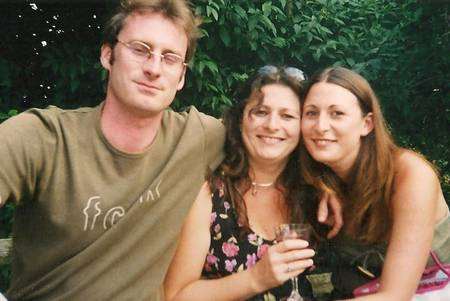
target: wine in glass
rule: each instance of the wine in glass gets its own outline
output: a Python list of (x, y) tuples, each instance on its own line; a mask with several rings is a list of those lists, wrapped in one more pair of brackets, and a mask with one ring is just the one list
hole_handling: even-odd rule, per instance
[[(283, 224), (279, 225), (276, 229), (276, 238), (277, 242), (289, 239), (298, 239), (309, 240), (312, 228), (310, 224), (302, 223), (291, 223), (287, 224)], [(292, 290), (289, 296), (283, 300), (288, 301), (305, 301), (302, 297), (299, 292), (298, 287), (297, 277), (293, 277), (291, 280), (292, 286)]]

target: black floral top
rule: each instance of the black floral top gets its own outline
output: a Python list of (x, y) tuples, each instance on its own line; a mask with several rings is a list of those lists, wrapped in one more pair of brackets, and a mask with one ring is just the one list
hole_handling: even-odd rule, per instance
[[(265, 254), (267, 250), (274, 242), (264, 239), (260, 236), (252, 232), (243, 237), (240, 235), (240, 231), (236, 213), (230, 202), (224, 199), (223, 187), (216, 187), (212, 197), (213, 206), (211, 216), (211, 227), (210, 225), (211, 241), (210, 248), (203, 267), (202, 276), (210, 279), (219, 278), (250, 268)], [(259, 300), (269, 301), (278, 300), (289, 295), (291, 287), (289, 280), (285, 284), (248, 299), (254, 301)]]

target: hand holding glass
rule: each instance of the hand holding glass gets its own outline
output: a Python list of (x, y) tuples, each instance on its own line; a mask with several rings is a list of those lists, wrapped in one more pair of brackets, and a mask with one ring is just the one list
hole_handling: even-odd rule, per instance
[[(276, 229), (276, 240), (281, 241), (289, 239), (298, 239), (309, 240), (312, 228), (311, 225), (305, 223), (299, 224), (292, 223), (290, 224), (283, 224), (279, 225)], [(292, 290), (290, 296), (283, 300), (290, 301), (305, 301), (300, 294), (298, 288), (297, 277), (291, 278), (292, 286)], [(289, 270), (289, 264), (288, 266), (288, 272)]]

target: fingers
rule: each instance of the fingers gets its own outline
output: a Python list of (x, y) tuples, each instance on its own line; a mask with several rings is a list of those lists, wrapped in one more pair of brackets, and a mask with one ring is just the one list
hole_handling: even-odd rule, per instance
[(309, 246), (309, 245), (308, 241), (300, 239), (289, 239), (278, 243), (279, 244), (274, 245), (275, 250), (278, 252), (282, 253), (287, 252), (293, 250), (303, 249)]
[(290, 278), (294, 277), (305, 271), (305, 270), (313, 265), (313, 260), (311, 259), (305, 259), (307, 260), (302, 260), (291, 262), (286, 264), (285, 272), (288, 276)]
[(314, 250), (307, 248), (309, 242), (299, 239), (290, 239), (271, 246), (258, 263), (253, 268), (249, 269), (251, 273), (253, 281), (258, 289), (266, 290), (279, 285), (283, 283), (290, 278), (294, 277), (301, 273), (306, 269), (312, 266), (313, 262), (312, 258), (315, 254)]
[(323, 194), (319, 203), (317, 214), (317, 218), (320, 223), (325, 223), (328, 217), (328, 203), (329, 195), (330, 194), (326, 193), (324, 194)]
[(330, 195), (328, 199), (329, 200), (328, 204), (329, 204), (333, 213), (334, 221), (332, 228), (327, 235), (327, 238), (331, 238), (337, 235), (343, 225), (342, 206), (338, 198), (334, 195)]

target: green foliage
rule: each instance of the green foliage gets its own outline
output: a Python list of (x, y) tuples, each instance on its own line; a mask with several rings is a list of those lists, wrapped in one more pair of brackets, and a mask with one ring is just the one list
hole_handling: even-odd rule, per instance
[[(203, 111), (217, 116), (233, 102), (233, 90), (259, 67), (268, 64), (299, 66), (308, 74), (331, 65), (342, 65), (359, 71), (372, 83), (382, 102), (385, 115), (398, 142), (423, 153), (440, 169), (445, 197), (450, 200), (449, 132), (450, 110), (450, 57), (449, 4), (440, 1), (344, 0), (193, 0), (195, 12), (203, 18), (202, 34), (196, 55), (188, 68), (186, 85), (172, 105), (176, 109), (183, 109), (191, 104)], [(50, 4), (43, 0), (34, 2), (39, 9), (34, 10), (27, 4), (0, 4), (0, 12), (9, 12), (1, 19), (11, 28), (5, 28), (1, 46), (0, 69), (0, 121), (31, 107), (44, 107), (51, 104), (67, 108), (97, 104), (103, 99), (106, 74), (98, 60), (102, 24), (116, 1), (100, 2), (57, 2)], [(0, 238), (9, 235), (12, 208), (6, 207), (0, 214)]]

